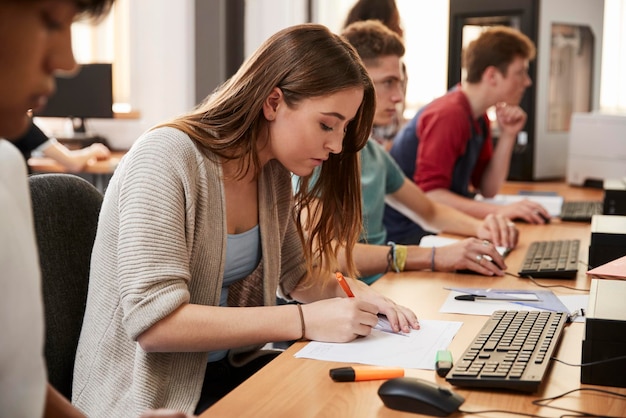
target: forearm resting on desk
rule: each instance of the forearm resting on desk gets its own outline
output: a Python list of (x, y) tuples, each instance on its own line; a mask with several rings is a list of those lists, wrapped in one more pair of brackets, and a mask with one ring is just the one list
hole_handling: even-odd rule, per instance
[(84, 167), (90, 160), (100, 160), (110, 158), (110, 151), (105, 145), (97, 143), (91, 145), (85, 148), (77, 150), (71, 150), (66, 147), (55, 139), (51, 138), (38, 149), (46, 156), (53, 159), (72, 171), (78, 171)]
[(291, 305), (251, 307), (229, 307), (209, 306), (193, 304), (184, 304), (164, 318), (157, 322), (137, 337), (137, 341), (145, 352), (198, 352), (219, 350), (278, 341), (287, 341), (301, 338), (301, 323), (297, 306)]

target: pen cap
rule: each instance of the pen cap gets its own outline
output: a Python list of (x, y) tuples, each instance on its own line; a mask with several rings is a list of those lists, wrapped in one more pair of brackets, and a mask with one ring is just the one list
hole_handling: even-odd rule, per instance
[(452, 363), (453, 362), (453, 358), (451, 352), (447, 350), (438, 350), (436, 356), (436, 362), (448, 362)]
[(363, 381), (368, 380), (381, 380), (404, 376), (404, 368), (386, 368), (364, 367), (345, 367), (341, 368), (330, 369), (330, 376), (334, 381), (341, 382)]
[(435, 368), (437, 374), (441, 377), (445, 377), (452, 368), (453, 364), (453, 360), (451, 352), (447, 350), (438, 350), (436, 355), (436, 359)]
[(351, 382), (355, 381), (355, 372), (353, 368), (349, 367), (343, 367), (341, 368), (334, 368), (329, 371), (330, 376), (334, 381), (339, 382)]

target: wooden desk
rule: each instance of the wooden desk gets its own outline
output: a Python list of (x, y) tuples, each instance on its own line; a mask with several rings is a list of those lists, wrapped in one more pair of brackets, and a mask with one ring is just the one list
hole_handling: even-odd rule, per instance
[[(294, 354), (307, 343), (296, 343), (268, 365), (200, 416), (203, 417), (413, 417), (418, 415), (396, 411), (385, 407), (376, 393), (382, 381), (346, 383), (334, 383), (328, 375), (329, 369), (349, 364), (294, 358)], [(500, 278), (423, 271), (419, 272), (389, 273), (372, 286), (397, 302), (413, 309), (421, 318), (460, 321), (464, 323), (449, 347), (456, 361), (483, 325), (486, 317), (455, 314), (444, 314), (437, 312), (449, 293), (442, 288), (449, 286), (471, 287), (536, 288), (529, 280), (507, 276)], [(498, 409), (539, 414), (546, 417), (559, 417), (563, 412), (532, 405), (532, 400), (558, 395), (576, 388), (598, 386), (580, 385), (580, 368), (553, 362), (547, 376), (547, 382), (542, 385), (539, 392), (532, 394), (451, 387), (466, 399), (461, 409), (470, 410)], [(510, 272), (516, 273), (530, 242), (535, 240), (577, 238), (581, 240), (580, 260), (586, 263), (590, 232), (589, 224), (560, 222), (556, 220), (548, 226), (520, 224), (521, 237), (520, 244), (506, 259)], [(576, 393), (562, 400), (556, 401), (551, 405), (572, 409), (615, 416), (626, 416), (626, 404), (623, 400), (587, 393)], [(568, 187), (562, 184), (548, 183), (521, 183), (507, 185), (505, 193), (512, 193), (518, 190), (555, 190), (570, 200), (601, 199), (602, 191)], [(584, 323), (574, 323), (565, 328), (559, 347), (555, 354), (557, 358), (576, 364), (581, 362), (581, 343), (584, 332)], [(581, 264), (576, 280), (540, 280), (547, 284), (562, 284), (588, 289), (589, 283), (585, 273), (586, 269)], [(448, 383), (433, 371), (408, 369), (407, 376), (419, 377), (450, 388)], [(556, 287), (555, 291), (558, 295), (581, 293)], [(626, 394), (626, 388), (604, 387), (611, 391)], [(505, 414), (491, 413), (476, 416), (499, 417)]]
[(70, 173), (80, 175), (86, 178), (102, 192), (106, 189), (108, 181), (119, 163), (125, 152), (112, 152), (111, 157), (108, 159), (89, 163), (79, 171), (71, 171), (54, 159), (45, 157), (32, 157), (28, 159), (28, 165), (32, 173)]
[(125, 152), (112, 152), (111, 158), (105, 160), (90, 162), (78, 172), (72, 172), (52, 158), (42, 157), (32, 157), (28, 159), (28, 165), (33, 172), (42, 173), (77, 173), (100, 174), (112, 174), (117, 166), (121, 158), (124, 156)]

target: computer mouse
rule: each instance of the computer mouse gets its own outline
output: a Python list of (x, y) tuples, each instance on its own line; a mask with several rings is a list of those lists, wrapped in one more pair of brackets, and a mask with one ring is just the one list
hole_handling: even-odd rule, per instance
[(432, 382), (417, 378), (403, 377), (386, 380), (380, 387), (378, 391), (378, 395), (386, 406), (392, 409), (421, 414), (435, 416), (444, 417), (456, 412), (465, 399), (451, 390)]
[(552, 219), (548, 216), (545, 216), (543, 213), (539, 212), (538, 213), (539, 215), (543, 220), (545, 224), (550, 224), (551, 220)]

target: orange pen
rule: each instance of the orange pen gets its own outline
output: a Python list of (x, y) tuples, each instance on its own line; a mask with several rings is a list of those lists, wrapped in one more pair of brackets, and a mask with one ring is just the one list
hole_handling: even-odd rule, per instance
[(348, 297), (354, 297), (354, 295), (351, 290), (345, 278), (341, 272), (336, 272), (336, 278), (345, 293)]
[(395, 368), (351, 367), (343, 367), (339, 368), (331, 369), (329, 373), (331, 378), (335, 381), (340, 382), (347, 382), (371, 380), (379, 380), (395, 378), (404, 376), (404, 369), (400, 368)]
[[(375, 328), (381, 331), (395, 334), (405, 336), (409, 336), (401, 332), (397, 332), (393, 330), (386, 316), (382, 314), (378, 314), (379, 318), (377, 326)], [(338, 282), (347, 296), (351, 298), (354, 296), (345, 278), (341, 272), (336, 272), (336, 278)]]

